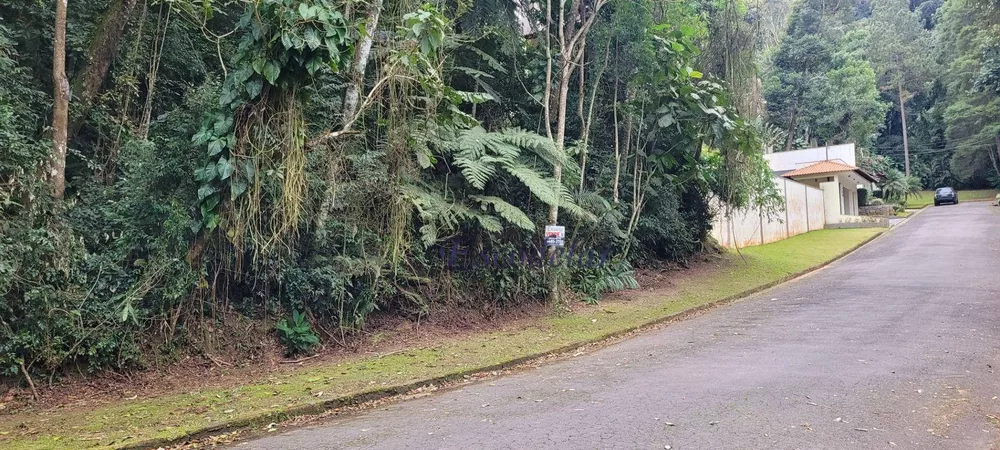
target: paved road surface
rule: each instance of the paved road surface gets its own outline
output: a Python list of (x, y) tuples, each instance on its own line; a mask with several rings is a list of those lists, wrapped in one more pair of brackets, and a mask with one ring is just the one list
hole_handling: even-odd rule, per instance
[(852, 255), (812, 275), (754, 297), (604, 349), (535, 370), (458, 390), (397, 404), (243, 444), (237, 448), (518, 449), (665, 449), (851, 449), (989, 449), (1000, 442), (1000, 364), (1000, 210), (984, 202), (931, 208)]

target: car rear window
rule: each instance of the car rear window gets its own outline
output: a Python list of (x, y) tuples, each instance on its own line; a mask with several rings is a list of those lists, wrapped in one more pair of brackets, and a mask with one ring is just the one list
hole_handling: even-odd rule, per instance
[(944, 194), (951, 193), (953, 189), (949, 188), (938, 188), (936, 192), (939, 194)]

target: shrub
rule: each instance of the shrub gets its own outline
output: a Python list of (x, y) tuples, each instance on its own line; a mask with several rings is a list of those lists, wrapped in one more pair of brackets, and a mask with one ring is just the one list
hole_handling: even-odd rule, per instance
[(571, 268), (569, 286), (574, 291), (585, 295), (584, 301), (589, 304), (595, 304), (599, 301), (602, 294), (629, 289), (636, 289), (640, 286), (634, 277), (633, 267), (627, 261), (616, 259), (597, 267), (591, 267)]
[(293, 313), (291, 320), (283, 319), (274, 326), (279, 333), (280, 340), (286, 348), (286, 355), (290, 356), (309, 352), (319, 344), (319, 338), (314, 332), (311, 325), (305, 315), (296, 310)]

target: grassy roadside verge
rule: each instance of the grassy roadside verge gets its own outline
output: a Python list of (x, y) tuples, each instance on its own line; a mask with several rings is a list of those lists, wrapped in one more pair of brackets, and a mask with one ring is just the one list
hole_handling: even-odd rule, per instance
[(237, 387), (186, 392), (151, 398), (124, 400), (120, 404), (88, 409), (61, 409), (0, 416), (0, 448), (69, 448), (153, 445), (214, 429), (262, 425), (298, 414), (314, 413), (356, 400), (404, 392), (430, 381), (446, 379), (482, 370), (492, 370), (532, 358), (616, 336), (687, 311), (757, 291), (823, 265), (875, 237), (882, 229), (846, 229), (815, 231), (772, 244), (742, 250), (746, 263), (732, 253), (711, 268), (690, 276), (679, 272), (668, 291), (648, 290), (635, 292), (625, 301), (608, 302), (567, 314), (540, 318), (521, 327), (499, 332), (476, 333), (458, 338), (446, 338), (435, 345), (378, 357), (360, 357), (293, 371)]
[[(987, 189), (987, 190), (958, 190), (959, 201), (979, 201), (994, 200), (996, 196), (1000, 191)], [(922, 208), (934, 203), (934, 191), (922, 191), (916, 195), (908, 198), (906, 204), (907, 208)]]

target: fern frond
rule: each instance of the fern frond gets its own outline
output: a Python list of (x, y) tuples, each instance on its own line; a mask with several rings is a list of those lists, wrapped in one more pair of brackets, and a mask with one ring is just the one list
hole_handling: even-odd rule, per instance
[(467, 158), (463, 156), (455, 158), (455, 165), (461, 168), (461, 173), (472, 186), (480, 190), (484, 189), (486, 184), (496, 171), (495, 160), (489, 157), (477, 158)]
[(544, 136), (519, 128), (509, 128), (501, 131), (500, 134), (505, 142), (520, 148), (530, 149), (534, 153), (551, 165), (560, 164), (564, 166), (573, 162), (565, 152), (557, 150), (552, 140)]
[(504, 74), (508, 73), (506, 68), (496, 59), (492, 56), (480, 49), (472, 45), (466, 47), (478, 55), (479, 55), (482, 60), (487, 63), (488, 66), (497, 71)]
[(553, 189), (560, 193), (560, 202), (558, 206), (565, 210), (578, 219), (589, 222), (597, 222), (597, 216), (593, 213), (579, 206), (576, 202), (568, 188), (563, 185), (555, 183), (554, 179), (550, 181), (553, 183)]
[(469, 197), (480, 203), (484, 209), (487, 205), (493, 207), (494, 211), (507, 221), (525, 230), (535, 230), (535, 225), (527, 215), (522, 210), (515, 206), (498, 197), (490, 196), (482, 196), (474, 195)]
[(555, 180), (542, 175), (533, 169), (521, 163), (515, 163), (504, 166), (504, 169), (519, 180), (540, 200), (549, 205), (556, 204), (559, 198), (559, 192), (555, 187)]
[(482, 228), (489, 232), (495, 233), (499, 233), (503, 231), (503, 227), (499, 219), (495, 217), (491, 216), (478, 214), (474, 216)]
[(420, 228), (421, 240), (427, 248), (438, 241), (441, 231), (456, 231), (463, 222), (473, 221), (486, 231), (492, 233), (498, 233), (503, 231), (503, 225), (499, 219), (489, 214), (483, 214), (460, 202), (451, 202), (434, 192), (430, 192), (413, 185), (401, 186), (402, 195), (414, 205), (423, 224)]

